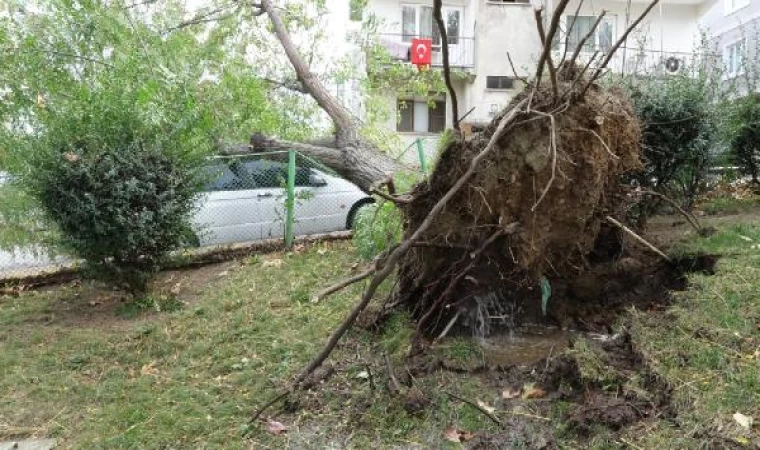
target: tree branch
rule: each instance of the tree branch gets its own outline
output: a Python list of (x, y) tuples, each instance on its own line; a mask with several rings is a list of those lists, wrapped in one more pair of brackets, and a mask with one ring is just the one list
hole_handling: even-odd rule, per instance
[(442, 5), (442, 0), (434, 0), (434, 9), (433, 14), (439, 30), (440, 37), (442, 42), (444, 79), (451, 98), (451, 105), (454, 130), (460, 131), (460, 128), (458, 114), (458, 105), (457, 96), (452, 83), (451, 79), (449, 57), (449, 52), (447, 32), (441, 11)]
[(352, 141), (356, 139), (357, 130), (352, 116), (335, 98), (331, 96), (319, 80), (309, 69), (293, 42), (289, 33), (271, 0), (261, 0), (260, 8), (264, 10), (271, 20), (276, 35), (281, 44), (299, 79), (304, 87), (322, 109), (329, 115), (338, 131), (339, 139), (348, 141)]
[(583, 47), (590, 37), (594, 35), (596, 29), (601, 22), (606, 13), (604, 9), (595, 22), (590, 30), (579, 42), (572, 55), (569, 61), (567, 66), (568, 70), (572, 70), (572, 68)]
[(605, 58), (597, 69), (591, 81), (596, 80), (620, 47), (627, 39), (629, 35), (658, 3), (661, 0), (653, 0), (637, 19), (630, 25), (619, 39), (613, 46), (608, 53)]
[(261, 77), (260, 79), (275, 86), (275, 87), (282, 88), (295, 92), (306, 94), (310, 93), (304, 88), (303, 84), (296, 80), (288, 80), (280, 81), (264, 77)]
[(536, 86), (540, 85), (540, 80), (543, 73), (543, 68), (547, 61), (550, 60), (551, 43), (559, 23), (561, 16), (570, 0), (560, 0), (554, 13), (548, 30), (544, 40), (545, 43), (541, 57), (539, 58), (538, 67), (536, 73)]
[[(557, 83), (556, 70), (552, 61), (551, 52), (546, 52), (546, 62), (549, 72), (553, 95), (555, 99), (558, 97), (558, 87)], [(551, 41), (547, 41), (547, 37), (544, 31), (543, 26), (542, 9), (536, 9), (534, 13), (538, 31), (542, 45), (546, 48), (551, 47)]]
[(188, 20), (180, 23), (165, 30), (163, 34), (168, 34), (191, 26), (218, 21), (234, 16), (234, 13), (230, 13), (220, 16), (215, 16), (218, 14), (223, 12), (236, 5), (232, 4), (227, 4), (227, 5), (203, 12)]

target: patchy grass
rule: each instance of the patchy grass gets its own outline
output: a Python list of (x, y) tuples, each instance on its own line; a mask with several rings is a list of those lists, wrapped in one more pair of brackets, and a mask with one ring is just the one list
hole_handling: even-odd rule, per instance
[(760, 421), (760, 224), (728, 226), (709, 238), (694, 238), (679, 246), (680, 251), (722, 254), (715, 276), (695, 274), (690, 276), (691, 288), (678, 296), (675, 306), (662, 317), (635, 311), (631, 318), (633, 335), (648, 364), (672, 386), (675, 405), (678, 412), (677, 428), (667, 422), (657, 423), (657, 431), (638, 438), (639, 446), (647, 448), (708, 448), (702, 445), (714, 445), (721, 448), (728, 443), (760, 446), (760, 430), (755, 427), (748, 429), (742, 427), (731, 417), (737, 412)]
[[(0, 409), (0, 439), (37, 435), (56, 436), (65, 448), (281, 448), (291, 445), (302, 448), (324, 447), (331, 444), (356, 448), (407, 442), (444, 448), (441, 426), (448, 423), (472, 430), (489, 429), (488, 420), (471, 407), (452, 400), (438, 389), (442, 384), (465, 396), (479, 394), (478, 381), (462, 375), (444, 374), (429, 377), (417, 386), (419, 396), (438, 405), (417, 415), (408, 414), (406, 398), (388, 396), (382, 351), (391, 353), (400, 376), (403, 372), (402, 356), (407, 349), (410, 332), (405, 316), (394, 318), (379, 340), (357, 329), (335, 354), (337, 373), (330, 381), (330, 388), (306, 394), (298, 400), (306, 406), (291, 416), (275, 409), (270, 413), (292, 429), (286, 436), (272, 436), (256, 423), (248, 440), (240, 435), (253, 409), (272, 396), (322, 346), (332, 328), (339, 323), (358, 297), (360, 284), (317, 304), (310, 303), (312, 293), (352, 272), (358, 256), (349, 243), (328, 243), (313, 246), (297, 254), (275, 254), (253, 258), (237, 268), (225, 269), (223, 276), (209, 277), (204, 292), (179, 311), (157, 313), (109, 309), (118, 325), (102, 320), (73, 320), (66, 311), (97, 308), (85, 284), (0, 299)], [(368, 369), (375, 379), (370, 383), (365, 374)]]
[(760, 196), (752, 195), (752, 196), (740, 198), (736, 198), (728, 196), (722, 196), (709, 199), (700, 204), (700, 209), (709, 215), (728, 214), (737, 214), (749, 212), (757, 208), (760, 203)]
[[(57, 437), (64, 448), (222, 448), (428, 448), (461, 449), (463, 445), (446, 441), (442, 433), (448, 427), (479, 433), (495, 433), (498, 427), (475, 408), (451, 397), (449, 393), (498, 408), (495, 414), (517, 431), (520, 416), (538, 429), (532, 435), (552, 436), (561, 448), (626, 449), (682, 449), (760, 445), (758, 428), (743, 429), (732, 417), (737, 412), (760, 421), (760, 225), (740, 224), (722, 227), (718, 233), (706, 238), (692, 237), (672, 249), (675, 254), (722, 253), (715, 276), (691, 274), (692, 287), (679, 295), (671, 310), (657, 313), (634, 311), (623, 321), (649, 372), (622, 375), (601, 362), (606, 356), (583, 339), (561, 356), (579, 363), (580, 377), (610, 395), (617, 391), (646, 400), (650, 371), (671, 387), (675, 417), (651, 416), (619, 431), (595, 426), (587, 437), (576, 436), (567, 419), (579, 404), (550, 391), (546, 398), (503, 400), (502, 390), (520, 385), (524, 379), (515, 372), (478, 375), (463, 373), (482, 364), (484, 352), (468, 338), (446, 338), (431, 353), (448, 361), (449, 371), (436, 367), (417, 374), (406, 359), (412, 333), (408, 314), (394, 314), (379, 335), (356, 329), (343, 341), (329, 362), (336, 373), (314, 390), (293, 396), (284, 409), (278, 406), (265, 415), (290, 428), (285, 435), (268, 434), (264, 423), (252, 425), (248, 439), (240, 436), (252, 411), (275, 394), (323, 344), (328, 335), (356, 301), (362, 286), (357, 285), (314, 305), (312, 293), (358, 269), (356, 248), (345, 242), (314, 245), (294, 254), (279, 253), (248, 258), (241, 263), (165, 279), (163, 289), (171, 291), (194, 277), (201, 290), (190, 297), (155, 297), (175, 307), (134, 311), (123, 305), (98, 305), (100, 295), (85, 283), (0, 299), (0, 440), (33, 435)], [(402, 385), (401, 395), (391, 395), (384, 353)], [(513, 437), (502, 438), (503, 448), (532, 448), (515, 430)], [(100, 308), (100, 316), (86, 316), (87, 310)], [(551, 369), (547, 361), (536, 376)], [(86, 317), (77, 320), (72, 311)]]

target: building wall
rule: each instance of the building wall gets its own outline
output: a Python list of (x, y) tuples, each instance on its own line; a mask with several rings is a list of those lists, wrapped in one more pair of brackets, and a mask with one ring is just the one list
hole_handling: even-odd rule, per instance
[[(478, 0), (475, 24), (476, 34), (475, 71), (476, 75), (467, 92), (467, 109), (462, 108), (462, 115), (474, 107), (471, 114), (466, 118), (466, 122), (485, 123), (490, 121), (495, 113), (501, 110), (520, 91), (520, 83), (516, 82), (512, 90), (488, 90), (486, 82), (488, 76), (505, 76), (514, 77), (516, 71), (519, 77), (527, 76), (533, 73), (536, 61), (541, 51), (540, 39), (536, 30), (533, 4), (493, 3), (487, 0)], [(514, 72), (509, 62), (510, 56), (515, 66)]]
[[(366, 11), (373, 14), (378, 18), (382, 20), (378, 32), (385, 33), (400, 34), (402, 31), (402, 5), (424, 5), (433, 6), (433, 0), (370, 0)], [(464, 16), (462, 19), (462, 30), (460, 34), (464, 37), (470, 37), (474, 35), (474, 9), (470, 6), (478, 0), (443, 0), (443, 6), (456, 6), (464, 8)]]
[[(748, 5), (738, 10), (730, 12), (726, 10), (726, 5), (723, 0), (706, 0), (700, 7), (700, 16), (699, 25), (708, 38), (709, 50), (719, 55), (714, 59), (724, 73), (725, 86), (734, 91), (736, 95), (742, 96), (752, 92), (760, 92), (760, 36), (760, 0), (750, 0)], [(725, 72), (726, 66), (727, 46), (741, 40), (745, 42), (746, 49), (743, 73), (737, 76), (731, 76)]]

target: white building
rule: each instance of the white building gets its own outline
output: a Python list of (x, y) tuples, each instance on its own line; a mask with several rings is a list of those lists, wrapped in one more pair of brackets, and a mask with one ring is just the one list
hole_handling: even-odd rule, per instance
[[(461, 125), (466, 129), (485, 124), (519, 92), (521, 85), (519, 78), (532, 76), (541, 47), (533, 11), (539, 7), (545, 8), (545, 17), (550, 16), (558, 0), (443, 0), (443, 14), (447, 27), (451, 67), (461, 74), (455, 81), (460, 116), (467, 114)], [(616, 73), (664, 74), (681, 70), (691, 62), (702, 32), (714, 28), (719, 50), (727, 54), (724, 58), (737, 73), (741, 70), (739, 61), (749, 45), (747, 39), (737, 36), (737, 28), (744, 22), (760, 20), (760, 0), (662, 0), (628, 38), (607, 67)], [(572, 53), (591, 28), (601, 12), (606, 11), (603, 21), (581, 50), (579, 60), (585, 62), (597, 54), (595, 61), (599, 61), (623, 33), (629, 24), (636, 20), (649, 4), (649, 0), (582, 0), (571, 0), (561, 21), (561, 30), (552, 46), (555, 61), (566, 53)], [(408, 49), (414, 37), (432, 38), (434, 46), (433, 70), (441, 70), (440, 39), (432, 15), (432, 0), (369, 0), (364, 12), (364, 18), (371, 14), (381, 21), (376, 38), (399, 60), (408, 61)], [(393, 112), (386, 127), (397, 131), (404, 141), (411, 142), (421, 137), (428, 141), (445, 128), (453, 126), (449, 96), (438, 98), (433, 109), (422, 98), (407, 98), (388, 92), (388, 106)]]

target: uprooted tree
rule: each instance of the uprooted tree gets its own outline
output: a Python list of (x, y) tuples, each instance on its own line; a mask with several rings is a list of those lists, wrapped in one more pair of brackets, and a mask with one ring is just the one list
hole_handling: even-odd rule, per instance
[[(417, 321), (418, 338), (447, 328), (458, 319), (483, 328), (490, 313), (533, 316), (547, 306), (539, 288), (548, 279), (571, 279), (586, 271), (599, 240), (619, 239), (623, 231), (664, 258), (668, 258), (621, 223), (627, 207), (626, 188), (620, 181), (622, 174), (640, 168), (639, 153), (640, 130), (631, 107), (622, 92), (606, 89), (597, 83), (614, 54), (630, 33), (656, 4), (655, 0), (595, 65), (596, 55), (584, 65), (578, 63), (579, 50), (555, 63), (549, 50), (568, 0), (561, 0), (545, 26), (542, 10), (536, 11), (536, 23), (544, 45), (533, 80), (482, 132), (468, 138), (457, 135), (443, 151), (432, 175), (406, 195), (398, 198), (391, 192), (382, 194), (400, 207), (406, 221), (403, 241), (379, 255), (367, 271), (325, 291), (325, 294), (366, 278), (370, 280), (358, 304), (330, 338), (324, 348), (295, 379), (285, 393), (259, 410), (253, 420), (267, 407), (301, 385), (323, 363), (342, 336), (371, 301), (380, 283), (397, 270), (396, 304), (405, 305)], [(324, 161), (361, 186), (377, 190), (381, 183), (388, 182), (396, 166), (363, 141), (350, 117), (312, 76), (294, 48), (271, 0), (262, 0), (260, 10), (268, 15), (304, 87), (333, 119), (338, 133), (333, 146), (320, 148), (331, 158), (342, 158), (337, 165)], [(576, 47), (581, 50), (600, 20)], [(434, 1), (435, 16), (440, 14), (441, 1)]]

